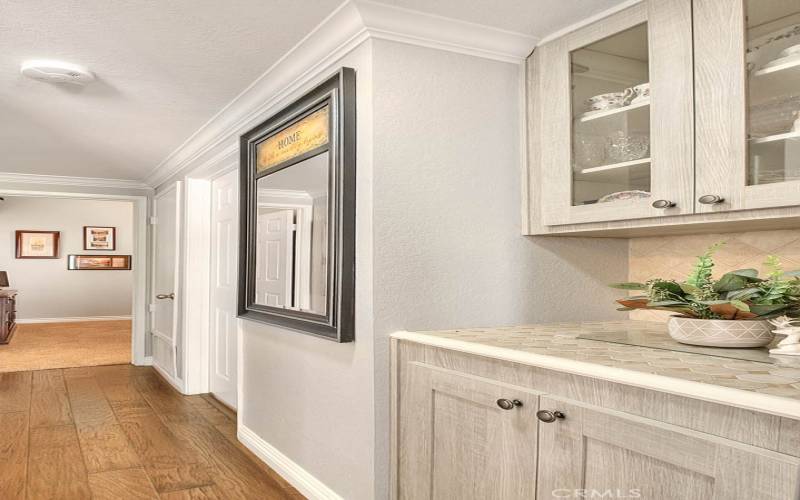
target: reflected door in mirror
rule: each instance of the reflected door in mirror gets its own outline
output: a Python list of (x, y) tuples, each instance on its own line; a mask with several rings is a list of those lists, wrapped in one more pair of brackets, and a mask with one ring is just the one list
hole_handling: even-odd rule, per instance
[(260, 178), (257, 182), (256, 253), (255, 304), (325, 315), (327, 311), (327, 274), (328, 251), (330, 155), (325, 152)]

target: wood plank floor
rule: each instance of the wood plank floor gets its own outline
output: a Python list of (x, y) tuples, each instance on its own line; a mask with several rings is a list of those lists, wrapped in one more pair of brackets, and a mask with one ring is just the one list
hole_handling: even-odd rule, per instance
[(235, 414), (208, 395), (182, 397), (151, 368), (128, 365), (113, 365), (24, 372), (0, 373), (0, 500), (64, 499), (69, 500), (94, 499), (299, 499), (304, 498), (282, 478), (261, 462), (237, 440)]

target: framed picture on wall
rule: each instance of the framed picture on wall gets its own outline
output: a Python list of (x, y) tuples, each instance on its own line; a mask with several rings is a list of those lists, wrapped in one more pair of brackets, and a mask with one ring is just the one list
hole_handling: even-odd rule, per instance
[(89, 250), (112, 251), (116, 249), (116, 231), (115, 227), (88, 226), (84, 226), (84, 250)]
[(131, 255), (68, 255), (68, 270), (131, 270)]
[(58, 258), (59, 252), (59, 244), (60, 232), (53, 231), (16, 230), (16, 259), (53, 259)]

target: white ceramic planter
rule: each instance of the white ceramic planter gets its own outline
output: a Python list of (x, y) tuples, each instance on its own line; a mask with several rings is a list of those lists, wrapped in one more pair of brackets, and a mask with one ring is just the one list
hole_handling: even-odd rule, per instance
[(769, 344), (774, 338), (771, 325), (765, 320), (715, 320), (687, 318), (672, 316), (667, 324), (670, 336), (680, 343), (704, 346), (737, 348), (760, 347)]

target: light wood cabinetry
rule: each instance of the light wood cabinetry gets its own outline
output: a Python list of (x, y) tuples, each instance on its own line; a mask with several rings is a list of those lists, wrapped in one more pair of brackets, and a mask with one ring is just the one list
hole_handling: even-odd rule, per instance
[[(400, 497), (404, 499), (429, 498), (524, 500), (533, 498), (535, 494), (536, 457), (538, 421), (535, 416), (538, 406), (538, 395), (528, 390), (471, 377), (467, 375), (437, 369), (428, 365), (415, 363), (408, 365), (408, 404), (404, 422), (403, 442), (400, 464), (403, 477), (416, 478), (404, 483)], [(498, 401), (506, 404), (505, 410), (498, 405)]]
[(742, 498), (772, 500), (794, 498), (797, 486), (798, 460), (787, 456), (612, 410), (580, 405), (556, 398), (543, 397), (540, 404), (544, 407), (558, 408), (566, 417), (552, 424), (542, 424), (540, 432), (540, 460), (537, 489), (538, 499), (563, 498), (569, 493), (579, 491), (613, 492), (615, 496), (667, 500), (697, 500)]
[[(800, 9), (793, 0), (777, 0), (766, 5), (756, 0), (645, 0), (537, 47), (528, 62), (528, 165), (524, 175), (524, 234), (584, 234), (600, 236), (636, 236), (669, 232), (674, 234), (726, 229), (749, 230), (796, 227), (800, 220), (800, 124), (791, 123), (800, 113), (800, 59), (780, 55), (800, 42)], [(599, 105), (590, 98), (607, 93), (619, 93), (622, 105), (601, 99)], [(630, 90), (649, 83), (650, 97), (643, 98)], [(646, 154), (635, 145), (650, 146)]]
[(800, 449), (786, 438), (796, 430), (795, 421), (647, 390), (413, 343), (393, 341), (392, 348), (392, 427), (392, 494), (396, 499), (509, 499), (592, 498), (587, 492), (597, 498), (688, 499), (728, 499), (739, 498), (773, 500), (796, 498), (800, 481)]

